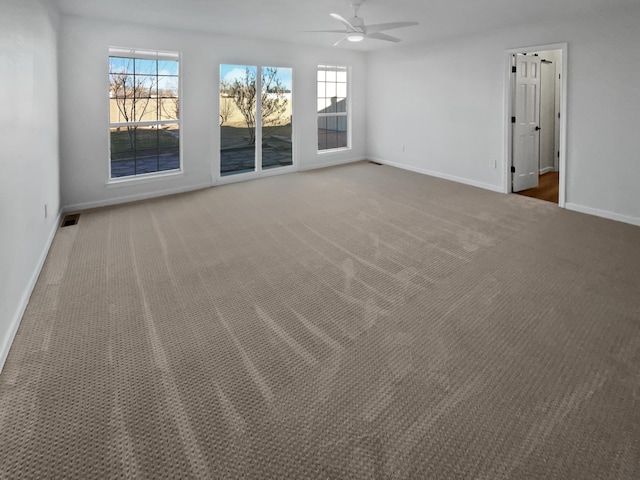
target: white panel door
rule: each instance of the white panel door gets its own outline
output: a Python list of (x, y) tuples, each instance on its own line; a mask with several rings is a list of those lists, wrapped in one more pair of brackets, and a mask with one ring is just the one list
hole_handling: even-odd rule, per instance
[(517, 54), (516, 59), (516, 73), (514, 102), (515, 110), (515, 122), (513, 126), (513, 163), (514, 169), (512, 191), (516, 192), (538, 186), (539, 167), (540, 93), (540, 58), (533, 55), (525, 55)]

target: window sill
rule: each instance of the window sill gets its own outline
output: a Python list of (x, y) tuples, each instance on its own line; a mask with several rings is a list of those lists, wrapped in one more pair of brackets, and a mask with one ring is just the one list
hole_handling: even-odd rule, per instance
[(171, 171), (160, 173), (154, 173), (134, 176), (120, 177), (108, 180), (106, 183), (106, 188), (114, 188), (140, 184), (151, 183), (173, 179), (184, 176), (184, 171), (180, 170)]
[(317, 151), (318, 155), (322, 155), (327, 154), (340, 152), (347, 151), (351, 150), (351, 147), (343, 147), (339, 148), (335, 148), (331, 149), (319, 150)]

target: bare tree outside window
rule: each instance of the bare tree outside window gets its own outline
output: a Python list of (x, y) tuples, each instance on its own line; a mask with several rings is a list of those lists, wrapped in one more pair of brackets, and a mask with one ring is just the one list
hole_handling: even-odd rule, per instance
[(230, 94), (231, 87), (228, 81), (222, 79), (220, 90), (220, 126), (225, 125), (228, 121), (233, 112), (233, 108), (234, 101)]
[[(287, 109), (288, 101), (285, 96), (285, 90), (278, 76), (278, 69), (273, 67), (264, 67), (262, 71), (261, 116), (263, 127), (279, 124), (283, 115)], [(254, 145), (255, 141), (256, 111), (257, 90), (255, 69), (245, 68), (243, 76), (235, 79), (227, 87), (227, 92), (244, 118), (250, 136), (249, 143)], [(221, 117), (223, 116), (221, 106)]]
[[(149, 76), (138, 76), (134, 75), (133, 58), (126, 60), (125, 66), (118, 72), (114, 72), (110, 73), (110, 97), (115, 100), (115, 103), (124, 122), (129, 124), (143, 120), (148, 111), (150, 102), (153, 96), (157, 98), (156, 90), (157, 84), (157, 77)], [(134, 149), (134, 127), (130, 125), (126, 126), (128, 132), (131, 149)]]

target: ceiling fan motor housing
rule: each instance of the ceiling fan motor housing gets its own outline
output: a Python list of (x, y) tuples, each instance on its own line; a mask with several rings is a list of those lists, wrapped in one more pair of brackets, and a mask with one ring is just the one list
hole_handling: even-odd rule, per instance
[(362, 33), (364, 32), (364, 21), (361, 17), (355, 16), (348, 20), (354, 28), (355, 27), (357, 31), (358, 31)]

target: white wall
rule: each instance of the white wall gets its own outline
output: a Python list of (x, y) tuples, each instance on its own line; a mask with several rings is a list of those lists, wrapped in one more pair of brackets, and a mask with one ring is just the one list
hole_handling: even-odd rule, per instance
[(509, 49), (568, 42), (568, 61), (567, 152), (567, 207), (640, 225), (640, 134), (640, 48), (640, 4), (616, 10), (603, 9), (595, 14), (545, 24), (526, 26), (430, 44), (410, 45), (368, 54), (367, 96), (369, 153), (372, 158), (501, 191), (506, 167), (504, 148), (506, 119), (504, 113), (505, 51)]
[(56, 25), (59, 19), (36, 0), (1, 0), (0, 5), (0, 142), (0, 256), (0, 370), (3, 366), (10, 345), (44, 259), (57, 224), (60, 207), (59, 182)]
[[(64, 16), (60, 41), (61, 177), (62, 201), (65, 209), (86, 208), (207, 186), (216, 181), (212, 174), (219, 171), (218, 85), (220, 63), (293, 67), (293, 104), (295, 160), (299, 169), (304, 169), (365, 158), (365, 86), (365, 60), (364, 54), (337, 49), (320, 49), (287, 44), (223, 37), (203, 33), (153, 28)], [(184, 175), (143, 182), (136, 181), (126, 184), (106, 185), (108, 178), (108, 50), (109, 46), (181, 52), (182, 56), (181, 134), (183, 143)], [(316, 143), (317, 133), (316, 102), (316, 66), (322, 63), (352, 66), (353, 148), (348, 151), (318, 155)]]

